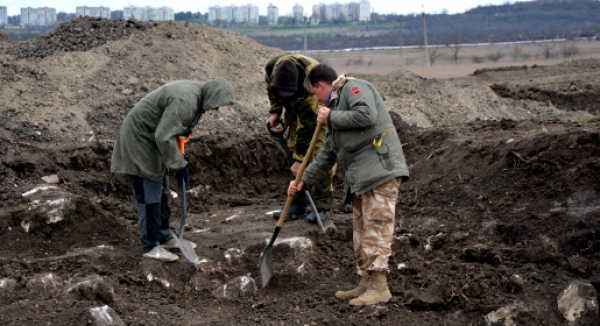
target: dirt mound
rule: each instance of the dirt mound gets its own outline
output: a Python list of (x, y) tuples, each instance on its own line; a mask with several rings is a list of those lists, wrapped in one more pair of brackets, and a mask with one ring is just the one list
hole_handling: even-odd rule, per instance
[(12, 42), (16, 41), (15, 39), (8, 35), (4, 33), (0, 32), (0, 43), (8, 42)]
[(527, 105), (511, 105), (495, 93), (493, 88), (482, 82), (470, 80), (466, 83), (462, 80), (426, 79), (406, 71), (396, 71), (387, 75), (372, 78), (372, 82), (385, 97), (387, 106), (401, 115), (403, 120), (420, 127), (446, 126), (460, 124), (476, 120), (495, 120), (508, 119), (519, 120), (539, 117), (538, 112), (542, 113), (544, 118), (556, 117), (565, 118), (566, 116), (564, 112), (548, 106), (545, 102), (540, 103), (534, 102), (531, 106), (544, 108), (532, 112), (532, 108)]
[(158, 23), (146, 22), (138, 22), (134, 20), (109, 20), (98, 18), (83, 17), (71, 20), (60, 25), (49, 33), (25, 42), (20, 43), (16, 46), (10, 48), (7, 52), (17, 58), (24, 58), (28, 59), (43, 58), (52, 55), (57, 51), (65, 52), (76, 51), (86, 51), (110, 42), (141, 32), (152, 29), (158, 25)]
[(489, 83), (494, 91), (501, 97), (516, 100), (527, 100), (539, 103), (548, 103), (549, 106), (553, 106), (565, 111), (581, 111), (596, 115), (600, 114), (600, 87), (597, 81), (597, 75), (600, 70), (600, 59), (582, 59), (578, 60), (567, 61), (561, 64), (549, 66), (512, 67), (488, 69), (476, 71), (474, 75)]
[[(169, 81), (179, 79), (191, 79), (203, 82), (215, 77), (225, 77), (235, 85), (237, 101), (234, 106), (220, 110), (218, 116), (209, 114), (203, 119), (202, 132), (211, 133), (226, 129), (262, 131), (268, 102), (264, 96), (262, 67), (268, 58), (280, 51), (262, 46), (242, 35), (193, 24), (171, 22), (142, 24), (137, 22), (100, 20), (85, 18), (65, 24), (49, 35), (23, 43), (18, 43), (0, 58), (2, 66), (0, 97), (8, 99), (8, 115), (0, 124), (4, 137), (33, 141), (87, 141), (91, 139), (112, 140), (124, 116), (134, 103), (150, 91)], [(41, 56), (45, 53), (54, 55), (31, 61), (18, 58), (22, 56)], [(70, 52), (55, 52), (60, 45)]]
[(533, 69), (539, 68), (538, 67), (538, 65), (534, 65), (530, 66), (526, 65), (521, 65), (523, 66), (508, 66), (504, 67), (484, 68), (478, 69), (474, 71), (473, 75), (475, 76), (483, 74), (490, 72), (498, 72), (517, 71)]

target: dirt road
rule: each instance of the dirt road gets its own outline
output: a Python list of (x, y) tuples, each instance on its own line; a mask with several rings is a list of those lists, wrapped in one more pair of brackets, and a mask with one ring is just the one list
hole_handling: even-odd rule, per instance
[[(403, 143), (412, 178), (401, 187), (389, 281), (394, 298), (382, 307), (354, 307), (332, 296), (335, 291), (355, 285), (350, 208), (340, 205), (343, 175), (339, 171), (334, 180), (336, 203), (328, 217), (337, 228), (325, 235), (304, 220), (286, 221), (274, 250), (275, 273), (267, 288), (261, 289), (257, 260), (276, 224), (268, 213), (283, 206), (288, 176), (285, 157), (276, 141), (264, 129), (267, 103), (262, 70), (269, 57), (281, 50), (264, 47), (238, 34), (185, 23), (148, 23), (78, 19), (62, 25), (51, 34), (23, 43), (0, 37), (0, 179), (0, 263), (0, 325), (103, 325), (98, 316), (112, 315), (114, 325), (512, 325), (565, 325), (566, 317), (557, 307), (557, 298), (575, 279), (599, 287), (600, 148), (599, 96), (600, 60), (576, 60), (553, 66), (517, 67), (477, 71), (471, 76), (448, 80), (426, 79), (405, 71), (395, 71), (383, 76), (360, 75), (375, 84), (385, 97)], [(126, 177), (109, 174), (112, 145), (122, 119), (137, 100), (164, 82), (177, 79), (207, 80), (213, 77), (226, 77), (236, 86), (236, 105), (203, 117), (192, 142), (188, 144), (191, 176), (187, 236), (197, 243), (201, 261), (196, 267), (182, 257), (168, 265), (142, 258), (137, 229), (137, 219)], [(177, 231), (180, 213), (179, 198), (172, 198), (172, 228)], [(511, 312), (500, 319), (498, 311)]]

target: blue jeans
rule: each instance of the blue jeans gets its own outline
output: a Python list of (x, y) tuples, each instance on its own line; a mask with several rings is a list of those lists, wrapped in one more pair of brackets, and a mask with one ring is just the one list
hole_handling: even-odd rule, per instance
[(130, 176), (130, 181), (135, 199), (137, 208), (140, 238), (144, 246), (143, 253), (147, 253), (155, 247), (170, 240), (172, 238), (169, 227), (169, 224), (171, 212), (169, 206), (169, 181), (168, 174), (165, 174), (162, 184), (137, 176)]

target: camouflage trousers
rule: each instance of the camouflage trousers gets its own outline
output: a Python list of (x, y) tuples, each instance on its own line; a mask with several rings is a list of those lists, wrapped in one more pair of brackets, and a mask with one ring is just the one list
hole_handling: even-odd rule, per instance
[(359, 276), (368, 276), (370, 271), (389, 271), (388, 264), (389, 257), (392, 253), (391, 247), (395, 224), (395, 209), (401, 178), (396, 178), (378, 186), (372, 190), (360, 196), (355, 194), (353, 200), (353, 237), (354, 253)]

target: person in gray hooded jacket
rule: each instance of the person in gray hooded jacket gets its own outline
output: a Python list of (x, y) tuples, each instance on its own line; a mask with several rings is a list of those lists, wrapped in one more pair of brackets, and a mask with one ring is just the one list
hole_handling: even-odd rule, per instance
[(170, 213), (169, 202), (169, 172), (175, 172), (179, 186), (189, 183), (189, 173), (186, 159), (179, 149), (176, 137), (190, 134), (193, 127), (197, 125), (202, 115), (208, 110), (218, 110), (219, 107), (232, 105), (234, 101), (234, 88), (230, 82), (222, 78), (215, 78), (203, 84), (195, 81), (187, 80), (180, 80), (167, 83), (142, 98), (127, 115), (122, 124), (112, 152), (111, 173), (129, 175), (137, 207), (140, 238), (143, 245), (143, 253), (145, 257), (166, 261), (174, 261), (179, 257), (164, 249), (177, 247), (169, 228)]

